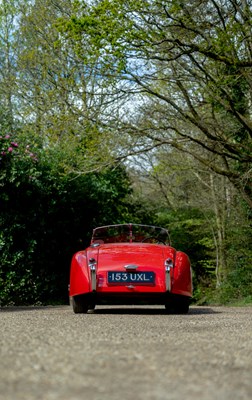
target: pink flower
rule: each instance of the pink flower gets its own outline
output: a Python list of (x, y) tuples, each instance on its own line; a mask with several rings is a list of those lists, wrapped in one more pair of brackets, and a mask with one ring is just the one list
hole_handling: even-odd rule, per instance
[(8, 153), (9, 151), (11, 153), (13, 150), (12, 146), (11, 148), (10, 146), (8, 149)]
[(10, 138), (10, 135), (5, 135), (5, 138), (8, 139)]
[(18, 144), (15, 142), (11, 142), (11, 145), (14, 147), (18, 147)]
[(3, 151), (2, 150), (1, 155), (5, 156), (6, 154), (7, 153)]

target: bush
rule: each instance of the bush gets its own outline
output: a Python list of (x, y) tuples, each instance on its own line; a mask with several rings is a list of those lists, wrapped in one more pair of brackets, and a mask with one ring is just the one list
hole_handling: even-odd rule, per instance
[[(77, 177), (71, 174), (65, 174), (62, 166), (55, 167), (55, 159), (61, 158), (38, 148), (35, 155), (27, 145), (19, 146), (17, 141), (8, 135), (2, 139), (1, 180), (1, 211), (0, 220), (2, 228), (0, 239), (1, 253), (0, 282), (0, 301), (2, 305), (11, 304), (17, 305), (68, 301), (68, 285), (70, 261), (73, 253), (85, 247), (89, 242), (92, 229), (98, 225), (108, 224), (132, 221), (139, 212), (139, 204), (133, 204), (129, 197), (131, 191), (130, 183), (124, 168), (120, 167), (93, 174), (81, 175)], [(13, 150), (8, 152), (11, 142), (15, 143)]]

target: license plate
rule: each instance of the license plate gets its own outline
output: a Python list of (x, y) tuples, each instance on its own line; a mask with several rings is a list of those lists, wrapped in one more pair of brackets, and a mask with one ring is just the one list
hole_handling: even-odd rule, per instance
[(155, 276), (154, 272), (115, 272), (109, 271), (108, 274), (108, 283), (125, 284), (131, 283), (142, 284), (148, 284), (152, 283), (153, 284), (155, 280)]

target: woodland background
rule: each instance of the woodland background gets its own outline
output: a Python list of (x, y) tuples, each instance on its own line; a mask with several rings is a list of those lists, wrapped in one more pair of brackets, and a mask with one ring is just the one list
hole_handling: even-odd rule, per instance
[(189, 254), (194, 272), (194, 300), (199, 304), (221, 303), (246, 304), (252, 301), (252, 180), (252, 5), (250, 0), (207, 0), (203, 1), (123, 0), (78, 1), (72, 0), (0, 0), (0, 290), (0, 305), (49, 304), (67, 302), (70, 261), (73, 253), (87, 246), (93, 228), (100, 225), (126, 222), (161, 225), (169, 229), (173, 246)]

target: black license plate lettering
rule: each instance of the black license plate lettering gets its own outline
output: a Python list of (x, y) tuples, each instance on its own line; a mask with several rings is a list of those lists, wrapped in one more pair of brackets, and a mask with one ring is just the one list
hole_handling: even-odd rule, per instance
[(155, 277), (154, 273), (152, 272), (124, 272), (114, 271), (116, 272), (109, 271), (108, 274), (108, 282), (111, 283), (123, 284), (126, 283), (132, 283), (143, 284), (154, 283)]

